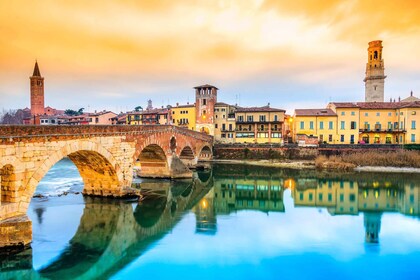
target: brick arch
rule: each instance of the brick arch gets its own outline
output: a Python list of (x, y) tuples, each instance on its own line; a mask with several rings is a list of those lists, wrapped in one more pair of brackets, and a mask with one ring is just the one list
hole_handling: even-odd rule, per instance
[(195, 157), (194, 149), (189, 145), (185, 145), (181, 150), (179, 154), (179, 158), (182, 159), (184, 158), (189, 159), (194, 159)]
[(197, 153), (199, 161), (200, 160), (204, 160), (211, 159), (212, 157), (212, 153), (213, 153), (212, 149), (209, 145), (205, 144), (201, 147), (200, 148), (198, 153)]
[[(73, 141), (55, 151), (42, 162), (31, 177), (27, 180), (25, 191), (27, 193), (26, 202), (29, 203), (38, 184), (46, 174), (57, 162), (66, 157), (69, 157), (77, 167), (84, 182), (84, 193), (87, 194), (110, 196), (115, 192), (115, 194), (120, 193), (118, 181), (123, 178), (118, 163), (110, 152), (99, 144), (91, 141)], [(89, 165), (83, 164), (89, 161)]]

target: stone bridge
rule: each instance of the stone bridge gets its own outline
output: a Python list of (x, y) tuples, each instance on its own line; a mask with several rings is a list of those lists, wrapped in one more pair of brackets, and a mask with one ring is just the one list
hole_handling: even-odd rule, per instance
[(11, 233), (10, 238), (6, 236), (5, 228), (11, 229), (10, 225), (30, 223), (25, 217), (31, 199), (38, 184), (53, 165), (65, 157), (70, 158), (77, 168), (84, 183), (83, 193), (88, 195), (120, 197), (133, 194), (131, 187), (134, 169), (139, 169), (139, 175), (145, 177), (178, 178), (192, 177), (192, 173), (188, 167), (193, 167), (200, 160), (207, 160), (212, 158), (212, 149), (213, 137), (182, 128), (166, 125), (154, 125), (152, 126), (0, 126), (0, 230), (4, 231), (0, 240), (0, 248), (7, 245), (26, 244), (28, 240), (22, 241), (18, 235)]
[(108, 279), (127, 266), (149, 250), (153, 244), (164, 237), (182, 218), (187, 211), (194, 207), (211, 189), (213, 182), (211, 178), (206, 183), (197, 178), (189, 182), (180, 182), (171, 187), (171, 182), (154, 182), (142, 184), (142, 193), (145, 199), (133, 207), (132, 203), (116, 200), (106, 200), (99, 198), (85, 197), (85, 209), (75, 236), (71, 239), (67, 248), (49, 264), (37, 271), (32, 268), (32, 250), (28, 249), (0, 263), (0, 279)]

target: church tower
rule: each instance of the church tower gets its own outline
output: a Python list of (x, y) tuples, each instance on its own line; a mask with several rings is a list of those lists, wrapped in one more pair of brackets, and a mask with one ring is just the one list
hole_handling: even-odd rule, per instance
[(386, 77), (384, 74), (384, 62), (382, 58), (382, 41), (379, 40), (375, 41), (369, 42), (368, 53), (368, 62), (366, 66), (366, 75), (364, 80), (365, 84), (365, 102), (384, 102), (384, 81)]
[(215, 105), (217, 101), (217, 93), (218, 89), (214, 86), (206, 84), (206, 85), (194, 87), (196, 94), (196, 131), (203, 132), (214, 136), (214, 111)]
[(44, 107), (44, 78), (42, 77), (41, 76), (39, 68), (37, 63), (36, 61), (34, 69), (33, 74), (30, 78), (30, 85), (31, 107), (31, 114), (35, 116), (38, 115), (43, 115), (45, 110)]

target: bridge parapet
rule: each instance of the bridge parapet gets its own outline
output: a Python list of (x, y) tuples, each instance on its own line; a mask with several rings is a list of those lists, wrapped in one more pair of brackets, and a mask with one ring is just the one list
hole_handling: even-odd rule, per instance
[(136, 126), (132, 125), (90, 125), (76, 126), (68, 125), (46, 126), (10, 125), (0, 125), (0, 143), (20, 141), (30, 138), (34, 141), (38, 138), (43, 138), (42, 141), (47, 137), (52, 140), (83, 138), (106, 136), (131, 135), (136, 135), (157, 133), (172, 132), (180, 134), (200, 140), (213, 143), (213, 136), (202, 134), (202, 133), (170, 125), (140, 125)]

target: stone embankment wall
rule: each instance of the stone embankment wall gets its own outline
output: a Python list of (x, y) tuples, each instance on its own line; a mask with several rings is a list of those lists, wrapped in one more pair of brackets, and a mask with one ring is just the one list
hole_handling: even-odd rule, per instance
[(216, 144), (214, 147), (214, 159), (226, 159), (239, 160), (244, 159), (259, 160), (263, 159), (286, 160), (314, 160), (319, 155), (324, 155), (328, 156), (369, 151), (384, 152), (401, 150), (403, 147), (399, 145), (324, 145), (317, 147), (300, 147), (296, 145), (287, 145), (283, 146), (279, 145), (240, 145), (236, 144), (232, 145), (226, 145)]
[(300, 147), (294, 146), (290, 147), (277, 145), (214, 145), (214, 153), (213, 157), (216, 159), (234, 159), (238, 160), (243, 159), (278, 159), (283, 160), (287, 159), (294, 160), (311, 160), (316, 158), (318, 154), (318, 149), (315, 147)]

